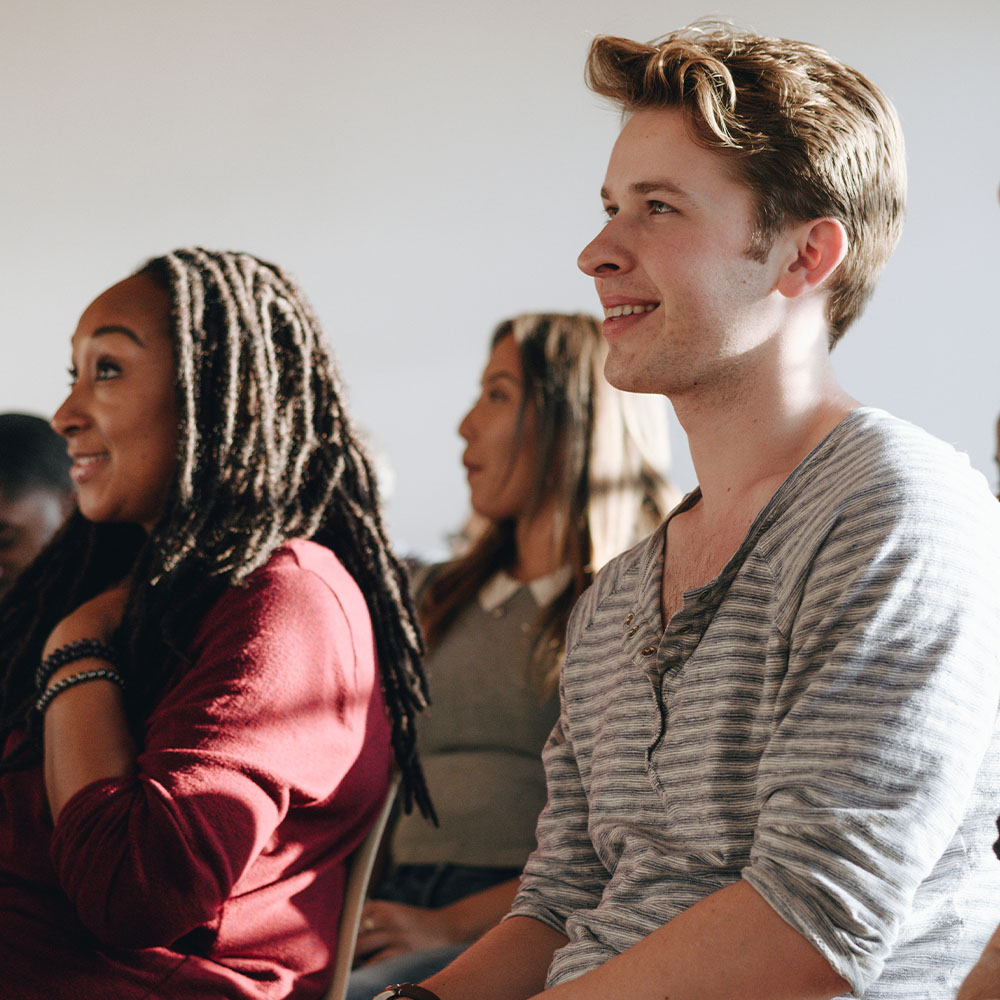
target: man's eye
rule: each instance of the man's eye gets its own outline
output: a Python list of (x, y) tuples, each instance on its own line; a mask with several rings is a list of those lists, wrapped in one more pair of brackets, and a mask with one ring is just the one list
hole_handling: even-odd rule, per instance
[(667, 203), (657, 200), (649, 201), (650, 210), (652, 214), (668, 214), (672, 213), (676, 210)]
[(604, 213), (607, 219), (611, 219), (617, 214), (618, 210), (617, 206), (608, 205), (604, 207)]

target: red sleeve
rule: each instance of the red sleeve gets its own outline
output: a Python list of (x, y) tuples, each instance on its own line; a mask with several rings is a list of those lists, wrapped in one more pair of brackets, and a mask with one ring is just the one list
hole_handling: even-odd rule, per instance
[(151, 715), (133, 778), (97, 781), (80, 790), (64, 807), (54, 831), (52, 853), (60, 881), (85, 925), (105, 943), (132, 948), (164, 945), (211, 921), (260, 853), (272, 854), (280, 848), (280, 825), (291, 809), (327, 801), (363, 751), (372, 698), (380, 698), (370, 620), (360, 591), (332, 555), (333, 573), (304, 570), (295, 552), (284, 549), (242, 587), (227, 592), (206, 617), (192, 646), (193, 660)]

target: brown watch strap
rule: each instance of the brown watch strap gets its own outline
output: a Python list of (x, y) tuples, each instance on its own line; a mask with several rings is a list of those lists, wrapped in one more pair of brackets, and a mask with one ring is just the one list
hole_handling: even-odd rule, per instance
[(409, 1000), (441, 1000), (436, 994), (429, 990), (411, 983), (402, 983), (388, 987), (373, 998), (373, 1000), (398, 1000), (398, 998), (409, 998)]

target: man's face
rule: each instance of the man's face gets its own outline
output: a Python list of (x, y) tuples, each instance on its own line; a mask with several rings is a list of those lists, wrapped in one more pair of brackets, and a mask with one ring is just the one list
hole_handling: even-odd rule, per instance
[(69, 497), (43, 489), (34, 489), (15, 497), (10, 497), (0, 489), (0, 599), (4, 596), (18, 574), (30, 564), (62, 524), (69, 509)]
[(763, 265), (746, 256), (756, 212), (751, 191), (732, 177), (729, 162), (719, 154), (696, 145), (687, 134), (679, 109), (638, 111), (626, 124), (612, 152), (602, 195), (608, 220), (601, 232), (580, 254), (579, 267), (594, 278), (606, 317), (602, 329), (610, 347), (605, 372), (610, 383), (624, 390), (664, 393), (674, 397), (738, 370), (781, 325), (781, 296), (774, 290), (779, 272), (774, 251)]

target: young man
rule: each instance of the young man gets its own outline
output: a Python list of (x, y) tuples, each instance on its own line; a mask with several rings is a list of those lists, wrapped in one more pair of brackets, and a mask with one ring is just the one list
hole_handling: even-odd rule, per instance
[(0, 413), (0, 599), (5, 594), (21, 571), (29, 565), (62, 524), (72, 507), (73, 492), (69, 474), (70, 462), (64, 441), (42, 418), (20, 413)]
[(602, 194), (609, 222), (579, 258), (605, 305), (609, 381), (623, 389), (667, 394), (688, 436), (699, 484), (655, 535), (606, 567), (576, 607), (569, 627), (560, 719), (545, 750), (549, 798), (511, 916), (425, 987), (444, 1000), (707, 1000), (796, 1000), (854, 995), (871, 1000), (950, 999), (995, 922), (1000, 873), (990, 850), (999, 770), (995, 725), (1000, 687), (1000, 512), (983, 478), (949, 447), (881, 411), (862, 407), (837, 385), (828, 350), (859, 313), (900, 233), (905, 191), (902, 139), (892, 106), (870, 83), (820, 50), (800, 43), (695, 27), (647, 46), (609, 37), (594, 42), (588, 67), (592, 88), (618, 102), (628, 118), (612, 153)]

